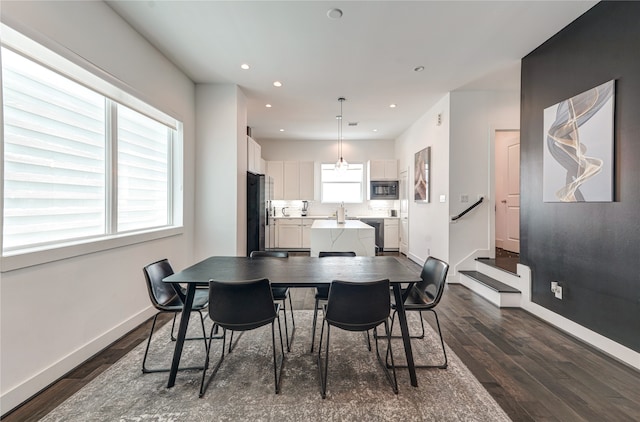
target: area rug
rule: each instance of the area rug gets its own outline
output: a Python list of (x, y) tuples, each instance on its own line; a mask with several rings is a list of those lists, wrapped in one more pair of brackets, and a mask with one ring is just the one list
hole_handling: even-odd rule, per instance
[[(373, 352), (368, 351), (364, 335), (333, 329), (331, 335), (327, 398), (322, 400), (320, 393), (315, 353), (309, 352), (312, 311), (297, 311), (295, 315), (296, 329), (291, 352), (286, 353), (280, 394), (274, 394), (271, 342), (271, 332), (269, 326), (235, 336), (233, 353), (227, 356), (203, 398), (198, 397), (201, 371), (179, 371), (174, 388), (166, 389), (168, 373), (142, 374), (141, 367), (145, 344), (140, 345), (46, 416), (43, 421), (312, 421), (316, 420), (345, 421), (506, 421), (511, 420), (453, 352), (448, 348), (449, 365), (447, 369), (418, 369), (418, 387), (411, 387), (407, 369), (398, 369), (399, 395), (394, 394)], [(147, 366), (169, 366), (174, 344), (169, 340), (170, 323), (154, 334)], [(441, 358), (438, 335), (426, 324), (427, 333), (424, 340), (413, 340), (413, 349), (417, 363), (428, 363)], [(186, 342), (181, 363), (185, 366), (201, 365), (204, 359), (203, 342), (193, 340)], [(394, 355), (400, 362), (404, 356), (401, 340), (393, 340)], [(189, 329), (189, 335), (197, 335), (199, 325), (193, 316)], [(409, 322), (411, 327), (419, 329), (419, 320), (411, 313)], [(221, 342), (214, 341), (212, 360), (220, 350)]]

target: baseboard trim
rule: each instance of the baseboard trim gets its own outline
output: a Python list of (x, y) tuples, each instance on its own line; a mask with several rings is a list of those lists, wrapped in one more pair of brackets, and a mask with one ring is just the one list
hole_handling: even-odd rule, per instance
[(22, 383), (8, 390), (0, 395), (0, 411), (3, 416), (45, 389), (72, 370), (104, 349), (127, 333), (140, 325), (157, 313), (154, 307), (150, 306), (87, 343)]

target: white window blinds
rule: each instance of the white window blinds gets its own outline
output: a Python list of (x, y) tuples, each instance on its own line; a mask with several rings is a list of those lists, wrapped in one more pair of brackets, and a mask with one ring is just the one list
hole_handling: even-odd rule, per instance
[(103, 234), (105, 230), (105, 98), (98, 94), (3, 47), (2, 52), (3, 82), (4, 142), (4, 233), (3, 246), (4, 250), (26, 245), (44, 244), (62, 240)]

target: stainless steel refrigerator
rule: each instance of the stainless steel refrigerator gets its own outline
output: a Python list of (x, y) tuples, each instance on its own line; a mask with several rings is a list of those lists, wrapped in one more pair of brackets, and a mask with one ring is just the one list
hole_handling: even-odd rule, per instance
[(275, 234), (272, 227), (270, 219), (271, 213), (271, 201), (273, 190), (273, 182), (271, 177), (264, 175), (247, 172), (247, 257), (253, 250), (267, 250), (273, 242), (271, 240)]

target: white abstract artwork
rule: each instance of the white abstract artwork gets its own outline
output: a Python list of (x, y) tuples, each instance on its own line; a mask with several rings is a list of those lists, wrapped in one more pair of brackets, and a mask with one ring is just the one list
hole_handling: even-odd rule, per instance
[(543, 202), (613, 202), (614, 150), (614, 82), (613, 80), (544, 109)]

